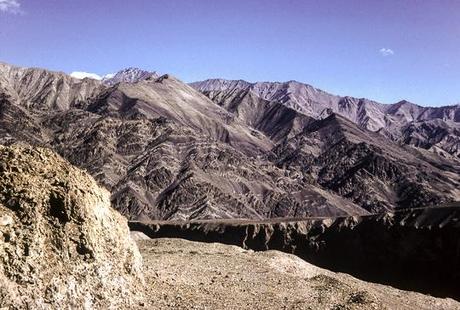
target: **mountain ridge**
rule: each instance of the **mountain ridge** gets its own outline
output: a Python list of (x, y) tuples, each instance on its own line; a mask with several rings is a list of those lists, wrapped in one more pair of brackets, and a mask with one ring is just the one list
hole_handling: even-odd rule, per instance
[[(12, 66), (0, 71), (0, 144), (25, 143), (52, 148), (73, 164), (88, 171), (98, 182), (110, 190), (112, 202), (119, 211), (131, 220), (141, 219), (188, 220), (195, 219), (240, 218), (258, 219), (284, 217), (363, 215), (396, 208), (415, 207), (460, 200), (459, 186), (460, 163), (454, 155), (444, 156), (417, 146), (425, 146), (421, 129), (409, 129), (403, 138), (410, 141), (410, 146), (390, 139), (385, 135), (373, 132), (338, 114), (331, 108), (317, 109), (321, 114), (316, 118), (303, 114), (279, 101), (263, 99), (250, 91), (237, 89), (232, 92), (217, 92), (211, 96), (202, 93), (168, 74), (127, 83), (123, 82), (108, 86), (99, 81), (88, 79), (80, 80), (58, 73), (41, 69), (25, 69)], [(432, 126), (440, 127), (436, 137), (428, 141), (435, 147), (455, 148), (458, 142), (455, 127), (442, 132), (443, 122), (433, 122)], [(346, 99), (342, 106), (354, 106), (355, 101)], [(262, 90), (273, 95), (273, 89), (262, 86)]]
[[(274, 84), (278, 85), (287, 84), (296, 84), (303, 85), (320, 92), (327, 94), (331, 96), (342, 98), (347, 98), (347, 97), (359, 100), (364, 99), (378, 103), (382, 105), (388, 106), (400, 104), (410, 104), (415, 105), (419, 107), (426, 108), (459, 107), (460, 103), (454, 104), (449, 104), (437, 106), (429, 105), (423, 105), (414, 103), (406, 99), (401, 99), (394, 103), (382, 103), (375, 100), (364, 97), (360, 97), (351, 95), (340, 95), (329, 92), (305, 82), (302, 82), (297, 80), (275, 81), (266, 80), (260, 81), (251, 82), (243, 79), (231, 79), (216, 77), (187, 83), (195, 88), (201, 88), (202, 91), (216, 90), (215, 85), (213, 85), (215, 82), (224, 84), (223, 86), (237, 83), (241, 87), (249, 87), (253, 86), (257, 84)], [(221, 90), (224, 90), (228, 87), (222, 87)]]
[[(191, 83), (190, 85), (221, 105), (226, 105), (221, 99), (226, 97), (230, 94), (251, 92), (256, 96), (268, 101), (278, 102), (303, 114), (315, 118), (320, 118), (322, 114), (329, 110), (344, 116), (360, 126), (369, 130), (382, 133), (396, 142), (410, 142), (410, 139), (401, 138), (407, 136), (406, 127), (413, 122), (428, 122), (436, 119), (460, 123), (460, 104), (440, 107), (425, 107), (403, 100), (393, 104), (384, 104), (364, 98), (357, 98), (349, 96), (337, 96), (316, 88), (310, 85), (295, 81), (281, 82), (259, 82), (251, 83), (241, 80), (208, 79), (204, 81)], [(429, 140), (433, 141), (432, 137), (427, 137), (425, 143), (418, 143), (418, 145), (436, 146), (435, 150), (445, 150), (448, 154), (458, 157), (460, 156), (460, 145), (454, 135), (447, 131), (438, 141), (447, 140), (451, 141), (438, 144), (429, 144)]]

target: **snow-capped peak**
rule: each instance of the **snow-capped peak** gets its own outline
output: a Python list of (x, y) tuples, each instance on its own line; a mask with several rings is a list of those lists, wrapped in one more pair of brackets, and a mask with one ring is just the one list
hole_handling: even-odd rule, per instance
[(98, 75), (99, 74), (85, 72), (75, 71), (70, 74), (70, 76), (74, 78), (81, 79), (88, 78), (98, 80), (102, 80), (102, 77)]
[(111, 79), (115, 77), (116, 73), (109, 73), (111, 74), (107, 74), (102, 77), (102, 79)]
[(144, 70), (138, 68), (134, 68), (130, 68), (124, 69), (114, 74), (108, 74), (102, 78), (103, 83), (107, 85), (112, 85), (123, 82), (124, 83), (135, 83), (152, 77), (156, 78), (160, 76), (155, 72), (152, 72)]

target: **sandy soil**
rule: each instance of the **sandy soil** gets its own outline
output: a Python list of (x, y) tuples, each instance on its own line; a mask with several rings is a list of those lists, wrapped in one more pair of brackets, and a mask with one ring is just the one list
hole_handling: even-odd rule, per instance
[(344, 274), (331, 272), (312, 265), (294, 256), (276, 251), (255, 252), (228, 245), (199, 243), (178, 239), (161, 239), (149, 240), (136, 233), (134, 237), (137, 241), (144, 260), (144, 272), (148, 289), (148, 301), (143, 308), (156, 309), (337, 309), (460, 309), (460, 303), (450, 299), (440, 299), (412, 292), (403, 291), (387, 286), (365, 282)]

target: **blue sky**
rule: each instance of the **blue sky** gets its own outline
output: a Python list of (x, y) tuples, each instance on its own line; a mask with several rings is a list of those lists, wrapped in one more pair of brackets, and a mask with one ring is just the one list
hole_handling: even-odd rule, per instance
[(37, 66), (65, 72), (82, 71), (104, 74), (131, 66), (172, 74), (188, 82), (216, 77), (254, 81), (275, 81), (298, 80), (336, 94), (370, 98), (381, 102), (392, 103), (404, 99), (423, 105), (440, 105), (460, 103), (460, 1), (438, 0), (353, 1), (251, 0), (220, 1), (216, 0), (96, 0), (0, 0), (0, 61), (25, 66)]

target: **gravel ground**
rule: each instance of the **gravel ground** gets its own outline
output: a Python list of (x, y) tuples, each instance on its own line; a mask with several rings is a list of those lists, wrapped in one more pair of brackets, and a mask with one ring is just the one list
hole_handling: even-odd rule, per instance
[(460, 303), (450, 299), (440, 299), (413, 292), (402, 291), (391, 287), (362, 281), (345, 274), (336, 273), (316, 267), (294, 256), (276, 251), (256, 252), (229, 245), (192, 242), (180, 239), (161, 239), (149, 240), (144, 238), (139, 234), (134, 235), (144, 260), (144, 273), (148, 287), (148, 300), (143, 308), (156, 309), (369, 309), (460, 309)]

